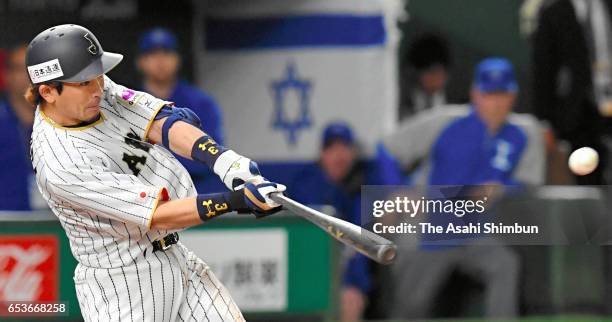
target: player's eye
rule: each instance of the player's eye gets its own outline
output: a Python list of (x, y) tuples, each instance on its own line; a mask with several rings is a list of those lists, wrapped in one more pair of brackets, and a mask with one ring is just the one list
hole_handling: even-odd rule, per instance
[(88, 86), (90, 83), (90, 81), (85, 81), (78, 84), (81, 86)]

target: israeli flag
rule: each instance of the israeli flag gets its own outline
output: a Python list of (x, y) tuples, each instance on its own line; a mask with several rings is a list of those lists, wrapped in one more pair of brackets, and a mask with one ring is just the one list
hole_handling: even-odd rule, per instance
[(223, 109), (226, 140), (228, 146), (256, 160), (274, 162), (312, 160), (318, 156), (323, 128), (331, 121), (344, 121), (350, 124), (366, 152), (372, 152), (375, 142), (384, 134), (392, 130), (396, 120), (397, 82), (398, 13), (402, 12), (400, 0), (325, 0), (295, 1), (277, 0), (242, 1), (229, 0), (209, 4), (204, 21), (205, 45), (199, 56), (199, 84), (215, 97)]

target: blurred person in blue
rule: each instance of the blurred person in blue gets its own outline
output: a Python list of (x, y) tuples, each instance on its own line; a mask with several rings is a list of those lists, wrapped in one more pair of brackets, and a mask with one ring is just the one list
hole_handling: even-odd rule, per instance
[(23, 44), (16, 46), (9, 50), (6, 61), (6, 71), (7, 89), (6, 98), (0, 102), (0, 132), (3, 142), (0, 146), (0, 163), (3, 167), (0, 171), (0, 180), (3, 184), (3, 192), (0, 196), (0, 210), (30, 210), (39, 206), (41, 198), (34, 182), (34, 174), (29, 154), (30, 148), (30, 139), (33, 124), (35, 107), (26, 101), (24, 95), (29, 86), (29, 80), (26, 70), (25, 60), (27, 45)]
[[(395, 160), (399, 170), (408, 167), (417, 160), (426, 159), (421, 175), (424, 180), (413, 178), (414, 182), (428, 185), (430, 192), (437, 185), (493, 185), (503, 190), (503, 186), (525, 183), (542, 183), (544, 160), (541, 133), (536, 120), (531, 116), (510, 115), (519, 90), (512, 64), (504, 58), (489, 58), (481, 61), (475, 70), (470, 106), (452, 109), (443, 108), (426, 111), (401, 126), (399, 130), (383, 140), (383, 157)], [(519, 259), (513, 250), (504, 245), (492, 243), (486, 246), (474, 245), (465, 240), (441, 247), (426, 244), (428, 235), (423, 235), (422, 244), (418, 249), (405, 250), (391, 269), (394, 286), (394, 300), (390, 310), (392, 318), (428, 318), (433, 312), (436, 298), (454, 272), (460, 272), (484, 286), (484, 313), (487, 318), (512, 318), (518, 314), (518, 297)], [(429, 214), (428, 220), (449, 220), (449, 216), (442, 217)], [(474, 194), (483, 192), (475, 189)]]
[(527, 145), (527, 137), (521, 128), (508, 122), (507, 119), (514, 105), (518, 89), (512, 65), (508, 60), (499, 58), (484, 59), (477, 67), (475, 75), (474, 86), (471, 94), (473, 110), (465, 117), (459, 119), (449, 125), (441, 134), (436, 141), (432, 149), (432, 169), (429, 180), (430, 185), (462, 185), (494, 183), (505, 184), (514, 184), (513, 173)]
[[(139, 54), (137, 58), (137, 67), (143, 76), (142, 90), (147, 92), (159, 98), (174, 102), (176, 107), (190, 107), (201, 120), (203, 130), (220, 144), (224, 143), (222, 124), (222, 114), (221, 109), (213, 98), (201, 90), (189, 84), (186, 80), (180, 79), (178, 74), (181, 63), (177, 38), (172, 32), (164, 28), (157, 27), (144, 32), (141, 36), (139, 42)], [(203, 165), (179, 156), (175, 155), (187, 169), (191, 175), (198, 192), (201, 193), (218, 191), (222, 186), (209, 169)]]
[(545, 179), (545, 158), (543, 130), (537, 119), (533, 115), (512, 113), (518, 90), (513, 67), (508, 60), (501, 58), (489, 58), (484, 60), (476, 67), (471, 94), (471, 103), (467, 105), (442, 106), (422, 111), (403, 122), (377, 146), (377, 160), (384, 184), (398, 184), (407, 183), (424, 185), (481, 184), (494, 181), (504, 184), (511, 184), (515, 182), (534, 184), (543, 184)]
[[(337, 216), (358, 225), (361, 223), (360, 205), (361, 185), (374, 184), (375, 174), (369, 162), (361, 159), (354, 134), (349, 125), (343, 122), (334, 122), (327, 125), (323, 131), (321, 148), (318, 163), (306, 166), (302, 171), (298, 173), (292, 185), (291, 197), (304, 204), (317, 205), (331, 205), (337, 210)], [(347, 257), (343, 273), (340, 299), (341, 321), (360, 321), (368, 301), (368, 293), (372, 286), (370, 273), (369, 260), (364, 256), (358, 253), (352, 252)]]

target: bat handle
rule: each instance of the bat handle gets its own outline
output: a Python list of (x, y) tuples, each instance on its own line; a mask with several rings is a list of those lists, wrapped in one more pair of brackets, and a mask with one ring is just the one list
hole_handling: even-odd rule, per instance
[(282, 205), (282, 202), (285, 197), (286, 199), (286, 196), (282, 193), (284, 192), (272, 192), (274, 193), (270, 193), (269, 198), (275, 202)]

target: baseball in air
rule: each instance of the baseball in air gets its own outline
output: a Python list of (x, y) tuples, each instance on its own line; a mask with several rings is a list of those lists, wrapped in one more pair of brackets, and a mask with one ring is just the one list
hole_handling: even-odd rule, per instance
[(572, 152), (569, 158), (568, 163), (569, 167), (574, 174), (582, 176), (589, 174), (595, 170), (598, 165), (599, 161), (599, 157), (597, 151), (589, 147), (582, 147)]

